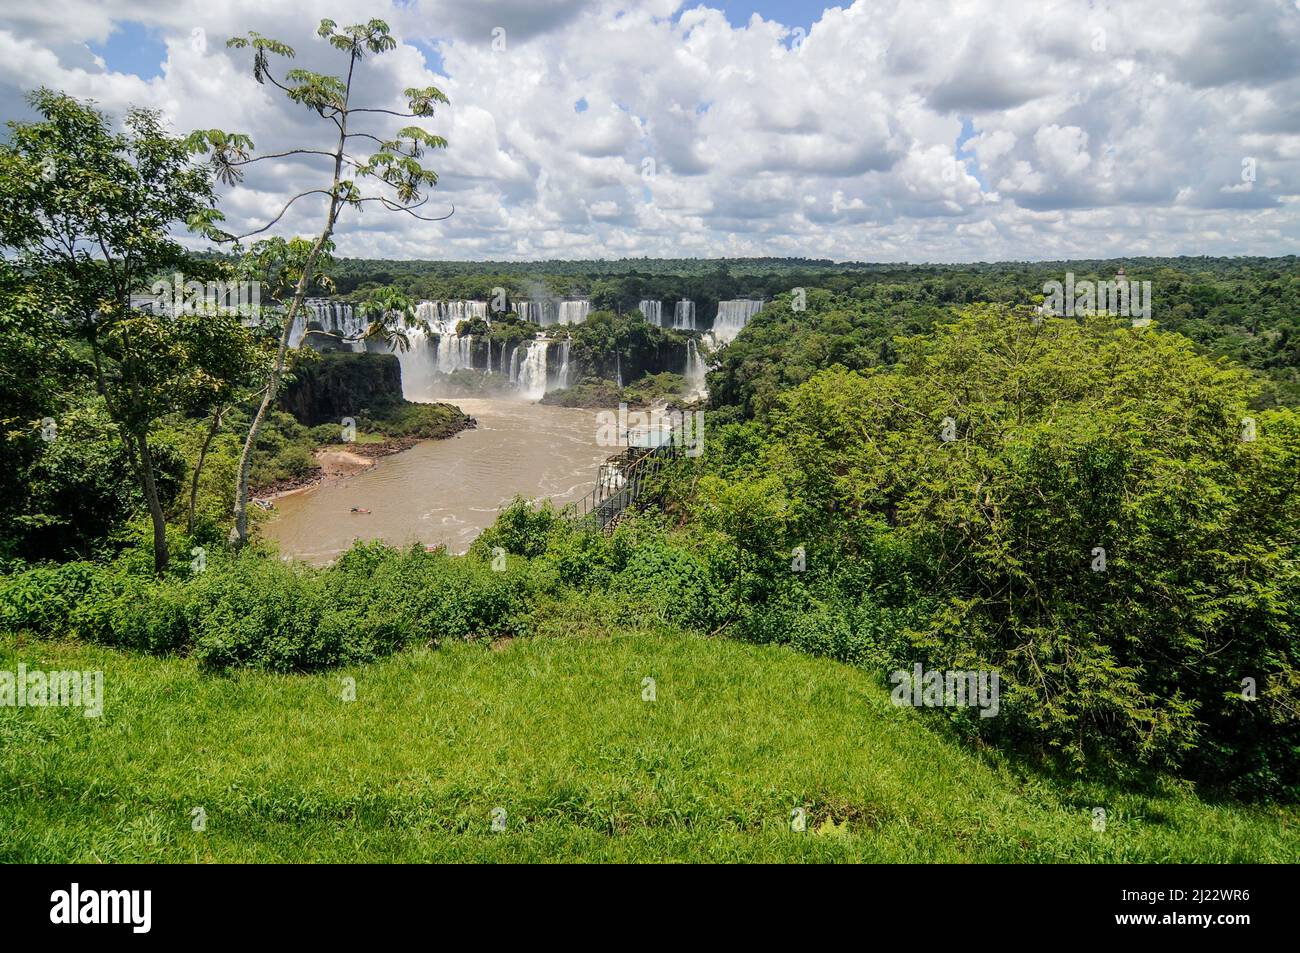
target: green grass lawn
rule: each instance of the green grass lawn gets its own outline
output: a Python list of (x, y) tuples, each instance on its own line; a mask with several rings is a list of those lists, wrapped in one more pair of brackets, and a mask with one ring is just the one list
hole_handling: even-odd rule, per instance
[[(1186, 793), (1139, 794), (1036, 777), (950, 741), (931, 714), (893, 707), (885, 690), (866, 672), (782, 649), (672, 634), (632, 633), (610, 637), (558, 636), (412, 651), (373, 665), (315, 676), (204, 675), (187, 659), (162, 660), (90, 646), (0, 637), (0, 668), (99, 669), (105, 673), (105, 713), (95, 720), (74, 709), (0, 708), (0, 859), (4, 861), (564, 861), (593, 860), (1223, 862), (1294, 861), (1300, 853), (1300, 810), (1207, 804)], [(790, 810), (800, 804), (808, 809), (808, 832), (790, 831)], [(492, 832), (490, 814), (498, 806), (506, 811), (505, 832)], [(342, 701), (343, 676), (356, 678), (356, 701)], [(655, 678), (657, 701), (642, 701), (642, 679)], [(206, 811), (206, 832), (191, 830), (192, 808)], [(1092, 830), (1093, 807), (1107, 810), (1106, 831)]]

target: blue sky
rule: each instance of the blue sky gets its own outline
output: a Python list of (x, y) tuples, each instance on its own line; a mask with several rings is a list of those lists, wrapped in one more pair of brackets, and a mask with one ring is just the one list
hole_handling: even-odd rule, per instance
[(136, 75), (144, 79), (151, 79), (161, 75), (161, 66), (166, 57), (166, 49), (157, 31), (133, 21), (116, 21), (114, 30), (103, 44), (92, 42), (87, 44), (91, 51), (103, 59), (108, 70)]
[[(841, 4), (828, 4), (795, 0), (723, 0), (723, 2), (704, 4), (723, 10), (732, 26), (742, 28), (756, 11), (766, 20), (772, 20), (791, 27), (802, 27), (807, 31), (827, 6), (848, 5), (847, 0)], [(683, 7), (699, 5), (688, 1)]]

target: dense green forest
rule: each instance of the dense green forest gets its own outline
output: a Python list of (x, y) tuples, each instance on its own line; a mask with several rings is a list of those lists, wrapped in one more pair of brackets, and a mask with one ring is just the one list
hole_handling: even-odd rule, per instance
[[(208, 169), (144, 110), (117, 132), (92, 106), (47, 91), (34, 98), (42, 120), (15, 126), (0, 158), (0, 348), (0, 620), (6, 654), (123, 652), (133, 694), (153, 663), (208, 702), (208, 677), (303, 678), (344, 666), (427, 665), (427, 649), (552, 636), (594, 640), (635, 632), (637, 646), (660, 645), (722, 693), (730, 666), (765, 679), (763, 703), (793, 718), (857, 717), (766, 668), (775, 656), (728, 647), (701, 661), (721, 639), (801, 652), (798, 678), (879, 699), (892, 672), (913, 667), (1001, 673), (999, 716), (959, 707), (911, 713), (906, 743), (979, 768), (991, 792), (995, 776), (1073, 804), (1073, 791), (1174, 798), (1185, 825), (1167, 839), (1146, 835), (1134, 853), (1085, 850), (1041, 805), (1005, 816), (1077, 858), (1204, 856), (1194, 833), (1224, 797), (1268, 860), (1291, 855), (1294, 809), (1240, 806), (1291, 804), (1300, 793), (1300, 272), (1296, 259), (1199, 258), (956, 265), (876, 265), (781, 259), (502, 263), (358, 261), (334, 257), (331, 242), (265, 240), (237, 255), (191, 255), (175, 239), (182, 224), (210, 221), (215, 201)], [(677, 400), (688, 346), (699, 341), (709, 362), (705, 453), (675, 460), (611, 533), (596, 532), (547, 502), (516, 500), (464, 555), (363, 542), (325, 568), (290, 562), (257, 537), (248, 489), (300, 477), (326, 442), (442, 438), (472, 424), (453, 406), (405, 402), (392, 379), (420, 300), (489, 300), (499, 287), (515, 297), (585, 295), (592, 305), (586, 321), (561, 330), (585, 378), (552, 403)], [(269, 293), (256, 317), (138, 308), (135, 297), (172, 269), (205, 278), (259, 280)], [(289, 349), (286, 304), (306, 288), (367, 311), (366, 354)], [(1120, 268), (1152, 287), (1151, 325), (1099, 312), (1061, 318), (1039, 311), (1047, 281), (1111, 278)], [(0, 810), (19, 822), (101, 797), (50, 772), (32, 782), (20, 757), (0, 761)], [(712, 803), (703, 783), (667, 804), (620, 803), (613, 828), (652, 831), (666, 812), (686, 826), (720, 815), (752, 821), (750, 807)], [(695, 300), (702, 325), (691, 333), (648, 326), (635, 312), (643, 298)], [(765, 298), (766, 306), (730, 343), (702, 341), (720, 300)], [(518, 348), (539, 330), (508, 315), (456, 329)], [(549, 820), (601, 814), (555, 790), (520, 794)], [(867, 833), (886, 820), (838, 800), (823, 815)], [(272, 795), (231, 807), (258, 822), (283, 808)], [(1037, 851), (984, 845), (959, 857), (1021, 859)], [(0, 709), (0, 736), (35, 744), (24, 723)], [(457, 677), (452, 649), (438, 677)], [(144, 705), (155, 731), (168, 714)], [(339, 414), (358, 432), (339, 438)], [(763, 784), (747, 775), (741, 800)], [(28, 839), (18, 857), (46, 850)], [(920, 806), (893, 815), (906, 826)]]
[[(1300, 397), (1300, 258), (1289, 256), (1274, 259), (1197, 257), (930, 265), (835, 263), (795, 259), (684, 260), (629, 259), (613, 262), (444, 262), (341, 260), (333, 276), (340, 295), (361, 300), (372, 288), (395, 287), (414, 299), (490, 299), (498, 287), (513, 297), (585, 295), (596, 309), (634, 313), (640, 300), (694, 300), (703, 326), (711, 325), (718, 301), (739, 298), (777, 298), (799, 288), (817, 293), (807, 315), (792, 313), (788, 325), (765, 324), (772, 348), (796, 335), (795, 345), (779, 357), (767, 347), (758, 359), (777, 374), (781, 365), (804, 363), (803, 348), (835, 347), (834, 359), (856, 368), (890, 360), (889, 337), (928, 329), (952, 308), (977, 302), (1029, 305), (1043, 301), (1044, 285), (1073, 273), (1077, 280), (1111, 280), (1122, 267), (1130, 280), (1152, 283), (1152, 318), (1161, 327), (1185, 335), (1213, 355), (1228, 357), (1268, 375), (1273, 384), (1265, 400), (1294, 404)], [(729, 358), (732, 364), (746, 359), (738, 347)], [(751, 333), (747, 350), (765, 345)], [(746, 405), (753, 395), (735, 393), (734, 400)]]

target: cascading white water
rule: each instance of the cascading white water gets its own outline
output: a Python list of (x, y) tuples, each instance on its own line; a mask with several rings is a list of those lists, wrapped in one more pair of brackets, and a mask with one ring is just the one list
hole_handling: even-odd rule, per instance
[(570, 386), (569, 382), (570, 372), (570, 351), (571, 341), (568, 337), (561, 342), (560, 355), (560, 368), (558, 372), (555, 386), (560, 389), (568, 388)]
[(714, 338), (720, 345), (732, 341), (763, 306), (763, 300), (743, 299), (720, 301), (712, 332)]
[(616, 352), (616, 383), (619, 388), (624, 387), (621, 372), (621, 355)]
[(518, 374), (518, 366), (520, 351), (519, 345), (517, 345), (511, 350), (511, 355), (509, 369), (509, 379), (512, 384), (517, 380)]
[(455, 331), (458, 322), (477, 319), (489, 320), (487, 301), (463, 300), (433, 301), (425, 300), (419, 303), (416, 308), (416, 317), (436, 327), (440, 333), (444, 331)]
[(406, 329), (406, 335), (410, 346), (404, 350), (394, 345), (389, 351), (398, 357), (401, 368), (402, 387), (403, 397), (408, 400), (427, 401), (433, 396), (435, 388), (435, 378), (438, 371), (437, 353), (440, 342), (438, 337), (426, 333), (421, 329)]
[(541, 300), (518, 300), (513, 302), (513, 308), (520, 319), (544, 326), (554, 323), (551, 308), (552, 302)]
[(519, 393), (528, 400), (537, 400), (545, 395), (547, 381), (546, 360), (548, 341), (539, 339), (528, 342), (523, 360), (519, 363), (517, 376), (511, 376)]
[(590, 308), (590, 302), (586, 299), (574, 299), (560, 302), (558, 306), (558, 323), (567, 325), (584, 323), (587, 318)]
[(448, 374), (461, 369), (473, 369), (473, 335), (457, 335), (457, 328), (460, 322), (477, 319), (488, 320), (487, 302), (481, 301), (458, 300), (454, 301), (423, 301), (416, 308), (416, 319), (426, 322), (439, 339), (435, 355), (438, 373)]
[(295, 318), (290, 333), (288, 347), (292, 349), (298, 348), (301, 344), (306, 332), (307, 320), (304, 310), (300, 309)]
[(692, 331), (696, 330), (695, 303), (687, 299), (682, 299), (675, 304), (673, 326), (674, 330), (685, 330)]
[(440, 302), (447, 319), (453, 323), (465, 320), (481, 319), (488, 320), (488, 306), (486, 301), (457, 300), (455, 301)]
[(647, 322), (648, 323), (658, 327), (662, 327), (662, 302), (657, 300), (647, 300), (639, 301), (638, 308)]
[(458, 369), (473, 369), (472, 348), (473, 335), (458, 336), (453, 333), (443, 333), (438, 336), (437, 361), (438, 372), (449, 375)]
[(458, 322), (480, 318), (488, 321), (487, 302), (462, 300), (458, 301), (422, 301), (415, 307), (415, 318), (428, 325), (428, 329), (408, 327), (403, 328), (410, 345), (405, 351), (394, 345), (389, 350), (397, 355), (402, 368), (403, 394), (407, 400), (428, 400), (436, 393), (436, 375), (448, 374), (461, 369), (473, 369), (473, 335), (456, 335)]
[[(340, 322), (340, 330), (344, 337), (350, 340), (356, 345), (361, 344), (361, 339), (366, 330), (366, 322), (363, 315), (354, 313), (354, 309), (351, 304), (343, 305), (344, 313)], [(359, 349), (354, 346), (354, 350)]]
[(687, 341), (687, 347), (684, 374), (689, 387), (691, 396), (703, 396), (706, 392), (705, 377), (707, 369), (698, 352), (696, 340), (692, 338)]
[(318, 325), (322, 331), (338, 336), (355, 351), (364, 351), (363, 335), (366, 329), (366, 322), (363, 315), (356, 313), (353, 305), (322, 298), (309, 298), (303, 300), (303, 308), (295, 319), (289, 340), (289, 347), (299, 347), (311, 323)]

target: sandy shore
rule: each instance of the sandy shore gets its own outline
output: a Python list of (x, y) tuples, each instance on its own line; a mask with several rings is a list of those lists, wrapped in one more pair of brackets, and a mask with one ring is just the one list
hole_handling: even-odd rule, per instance
[(326, 478), (332, 477), (349, 476), (376, 465), (376, 460), (347, 450), (334, 450), (318, 449), (314, 455), (322, 470), (322, 475)]
[[(321, 469), (310, 478), (285, 485), (281, 484), (259, 489), (254, 495), (253, 499), (269, 502), (310, 489), (339, 482), (349, 477), (372, 468), (378, 464), (377, 457), (385, 454), (367, 456), (348, 450), (339, 450), (320, 448), (312, 453)], [(399, 452), (407, 447), (403, 446), (387, 452)]]

